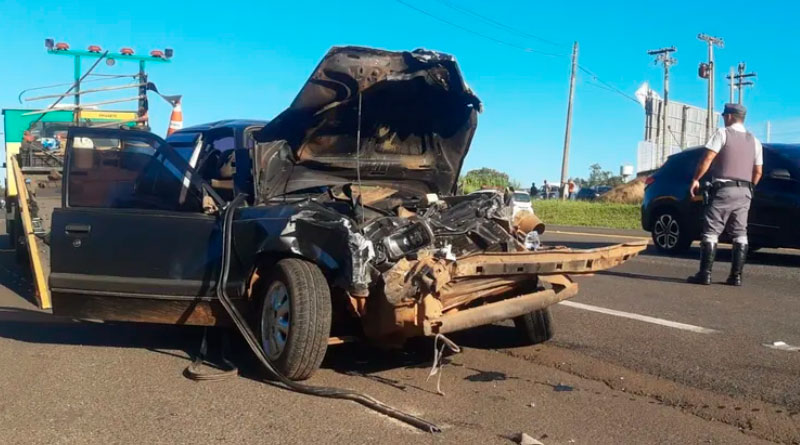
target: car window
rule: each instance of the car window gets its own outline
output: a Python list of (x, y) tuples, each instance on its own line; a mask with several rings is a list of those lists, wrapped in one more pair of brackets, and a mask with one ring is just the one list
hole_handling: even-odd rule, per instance
[(705, 151), (702, 149), (691, 149), (669, 157), (666, 163), (659, 170), (659, 174), (666, 174), (675, 179), (682, 180), (690, 182), (695, 171), (701, 156)]
[(178, 132), (168, 137), (167, 141), (170, 145), (182, 158), (188, 162), (195, 148), (197, 141), (201, 134), (197, 132)]
[(74, 207), (148, 209), (202, 212), (202, 192), (186, 179), (185, 172), (165, 157), (162, 147), (155, 146), (155, 140), (135, 137), (120, 139), (79, 136), (71, 139), (72, 149), (68, 165), (68, 205)]
[(524, 203), (529, 203), (531, 199), (530, 200), (530, 195), (526, 193), (515, 192), (513, 195), (513, 200), (517, 202)]
[[(780, 157), (784, 159), (789, 164), (788, 168), (792, 173), (797, 172), (800, 168), (800, 149), (788, 149), (780, 151)], [(770, 152), (769, 150), (765, 150), (765, 158)], [(766, 165), (766, 159), (765, 162)]]

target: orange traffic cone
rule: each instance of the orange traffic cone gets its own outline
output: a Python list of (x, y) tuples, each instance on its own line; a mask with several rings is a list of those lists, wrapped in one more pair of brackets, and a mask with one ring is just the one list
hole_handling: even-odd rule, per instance
[(167, 132), (167, 136), (171, 135), (174, 132), (183, 128), (183, 118), (181, 104), (180, 99), (174, 103)]

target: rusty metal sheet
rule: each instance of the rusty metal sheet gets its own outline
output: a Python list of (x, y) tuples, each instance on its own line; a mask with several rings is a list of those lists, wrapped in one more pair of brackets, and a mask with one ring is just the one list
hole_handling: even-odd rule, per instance
[(585, 250), (561, 249), (549, 251), (493, 253), (489, 252), (474, 255), (460, 259), (455, 263), (451, 274), (453, 278), (473, 276), (494, 276), (528, 274), (582, 274), (591, 273), (617, 266), (636, 256), (647, 247), (648, 241), (642, 240), (607, 247)]

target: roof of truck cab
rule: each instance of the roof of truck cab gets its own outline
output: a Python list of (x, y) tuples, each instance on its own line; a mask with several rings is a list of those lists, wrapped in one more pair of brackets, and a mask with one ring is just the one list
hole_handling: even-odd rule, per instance
[(264, 120), (234, 119), (229, 119), (227, 120), (223, 120), (207, 123), (196, 125), (179, 130), (175, 133), (190, 132), (201, 132), (221, 128), (225, 128), (242, 129), (255, 126), (262, 126), (268, 123), (270, 121)]

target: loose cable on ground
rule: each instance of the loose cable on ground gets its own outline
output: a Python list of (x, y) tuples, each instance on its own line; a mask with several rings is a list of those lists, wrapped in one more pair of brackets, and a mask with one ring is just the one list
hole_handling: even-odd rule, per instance
[(184, 375), (191, 380), (203, 381), (220, 380), (229, 378), (238, 375), (238, 367), (227, 359), (227, 353), (229, 349), (229, 338), (227, 333), (222, 334), (221, 361), (226, 365), (227, 369), (220, 368), (220, 370), (211, 372), (205, 372), (201, 370), (206, 364), (208, 326), (204, 330), (199, 353), (192, 362), (184, 371)]
[[(439, 333), (435, 336), (433, 349), (434, 355), (433, 363), (430, 372), (426, 381), (430, 379), (433, 375), (438, 375), (436, 385), (436, 390), (438, 394), (444, 396), (445, 394), (440, 387), (441, 377), (443, 373), (442, 370), (444, 365), (443, 358), (445, 348), (449, 348), (454, 353), (460, 353), (461, 351), (460, 347), (451, 340)], [(442, 344), (438, 346), (440, 339)]]
[(240, 312), (231, 302), (226, 291), (230, 267), (232, 238), (232, 222), (235, 210), (244, 203), (245, 195), (240, 194), (224, 208), (222, 231), (223, 236), (222, 249), (221, 274), (216, 287), (216, 295), (255, 355), (268, 371), (278, 381), (270, 383), (283, 388), (296, 391), (305, 394), (354, 401), (383, 414), (396, 419), (427, 432), (442, 432), (438, 426), (430, 422), (390, 406), (370, 396), (353, 390), (328, 387), (318, 387), (297, 383), (283, 376), (270, 362), (266, 356), (255, 335)]

